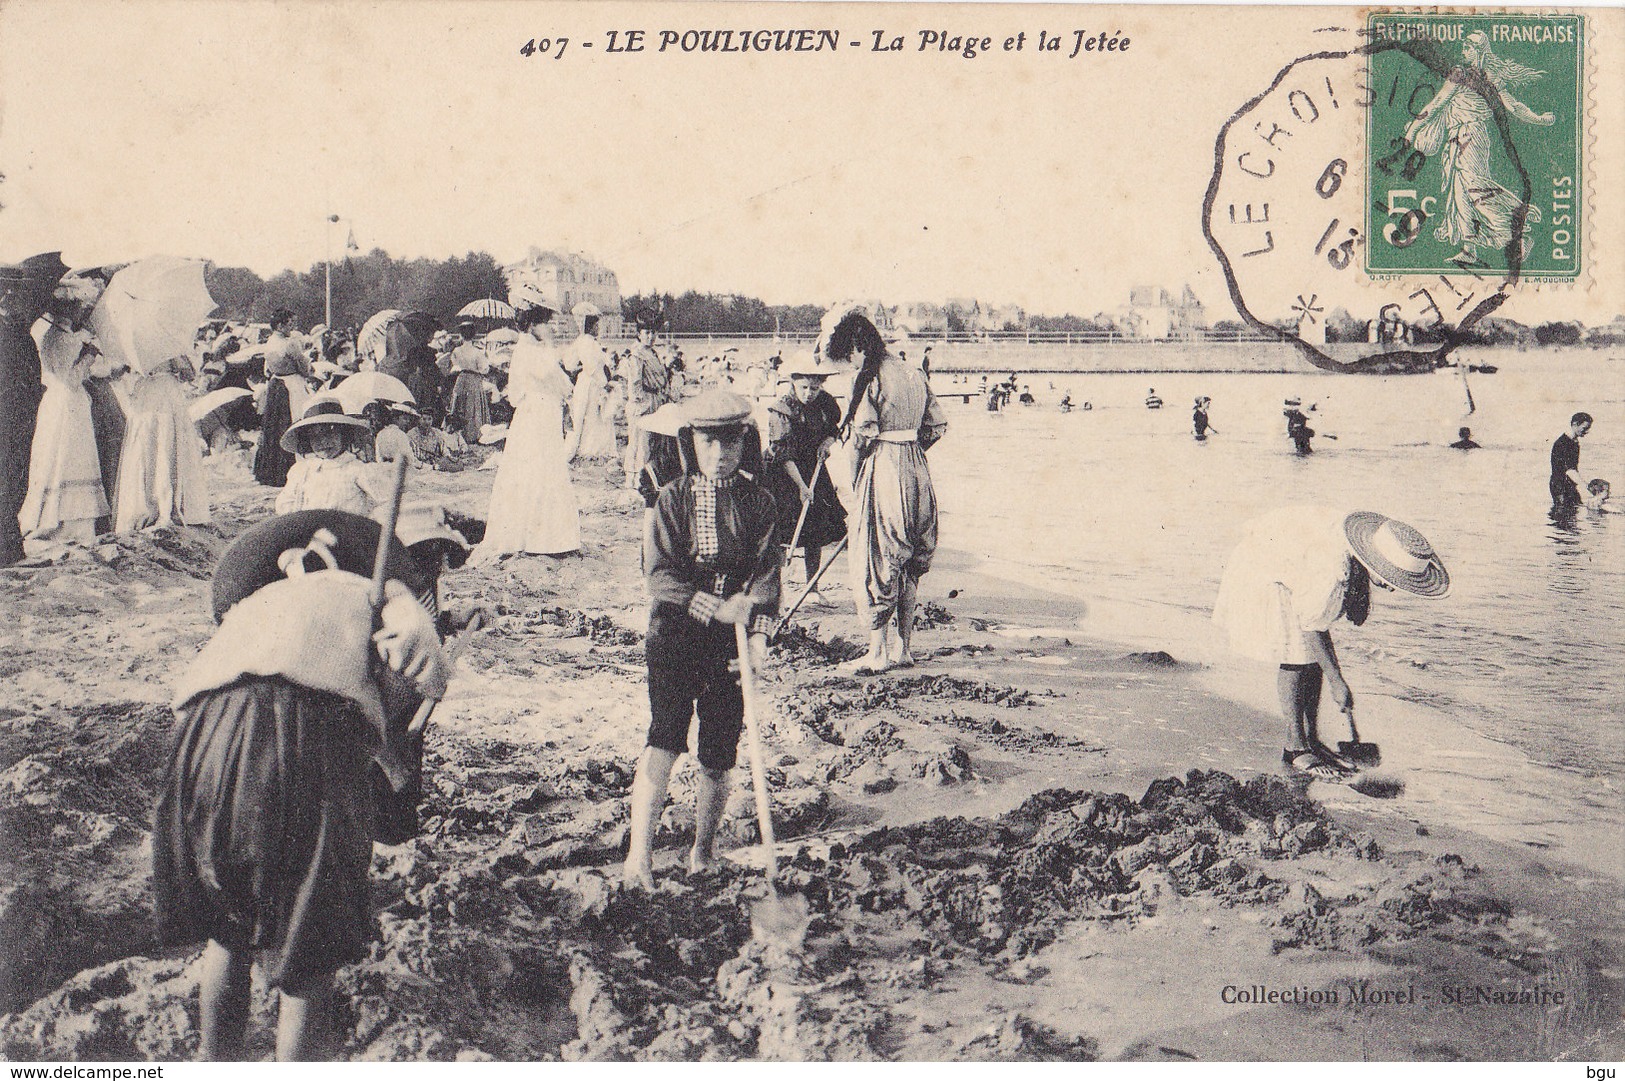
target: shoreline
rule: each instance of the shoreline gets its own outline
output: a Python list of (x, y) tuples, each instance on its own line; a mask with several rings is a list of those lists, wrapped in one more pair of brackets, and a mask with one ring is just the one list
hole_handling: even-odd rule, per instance
[[(1553, 821), (1546, 803), (1551, 789), (1517, 784), (1520, 777), (1543, 776), (1563, 787), (1562, 797), (1573, 805), (1618, 816), (1618, 809), (1586, 800), (1585, 792), (1606, 779), (1529, 758), (1522, 749), (1453, 720), (1446, 709), (1394, 695), (1379, 674), (1359, 670), (1354, 677), (1372, 684), (1357, 690), (1359, 700), (1382, 699), (1381, 708), (1362, 707), (1359, 723), (1366, 738), (1388, 747), (1387, 763), (1369, 772), (1386, 789), (1400, 789), (1380, 801), (1338, 799), (1335, 785), (1316, 784), (1316, 794), (1337, 804), (1391, 813), (1437, 831), (1465, 813), (1485, 814), (1470, 831), (1488, 844), (1527, 847), (1535, 859), (1550, 849), (1550, 858), (1625, 883), (1625, 843), (1606, 844), (1591, 821)], [(1077, 619), (1073, 626), (1042, 625), (1047, 615), (1020, 624), (1021, 612), (1007, 613), (1011, 636), (1087, 638), (1128, 651), (1165, 651), (1194, 666), (1204, 687), (1244, 710), (1277, 739), (1280, 724), (1269, 667), (1230, 656), (1200, 612), (1152, 601), (1134, 603), (1071, 592), (1056, 584), (1053, 603), (1077, 605)], [(1039, 595), (1047, 591), (1023, 581), (1021, 563), (949, 550), (949, 566), (975, 562), (983, 569), (970, 571)], [(1410, 790), (1398, 779), (1401, 772), (1421, 777), (1422, 791)], [(1336, 713), (1324, 719), (1330, 733), (1338, 733), (1344, 722)], [(1156, 630), (1136, 630), (1147, 614), (1156, 622)], [(1251, 768), (1269, 769), (1268, 757)]]
[[(946, 551), (922, 586), (921, 667), (857, 680), (833, 666), (862, 650), (842, 567), (835, 606), (802, 614), (762, 676), (781, 884), (809, 898), (814, 916), (804, 950), (787, 955), (752, 940), (748, 911), (762, 889), (747, 768), (736, 769), (723, 831), (730, 859), (708, 876), (679, 871), (691, 822), (692, 767), (680, 764), (658, 838), (656, 894), (617, 889), (627, 791), (647, 720), (641, 642), (647, 606), (636, 562), (641, 503), (615, 488), (616, 464), (578, 466), (584, 555), (518, 558), (445, 577), (447, 602), (486, 604), (494, 625), (467, 648), (429, 734), (421, 837), (374, 853), (378, 940), (367, 960), (342, 972), (347, 1058), (935, 1058), (1552, 1058), (1596, 1038), (1619, 1051), (1621, 897), (1616, 884), (1468, 833), (1380, 813), (1332, 785), (1296, 786), (1269, 768), (1278, 751), (1273, 717), (1217, 693), (1188, 659), (1126, 648), (1081, 628), (1068, 641), (1012, 639), (993, 624), (1066, 626), (1089, 608), (1080, 600), (986, 574), (968, 555)], [(224, 542), (271, 501), (236, 465), (215, 461), (216, 527), (118, 539), (104, 557), (0, 575), (0, 589), (25, 614), (4, 642), (20, 694), (0, 719), (0, 796), (13, 890), (0, 901), (7, 1016), (0, 1017), (0, 1048), (13, 1059), (178, 1058), (191, 1054), (196, 950), (155, 951), (145, 881), (145, 826), (170, 724), (163, 704), (177, 660), (207, 636), (207, 573)], [(1384, 1001), (1330, 1015), (1314, 1004), (1224, 1002), (1225, 986), (1347, 986), (1539, 986), (1566, 991), (1558, 1012)], [(483, 518), (492, 473), (415, 473), (413, 494)], [(270, 997), (257, 990), (259, 1055)]]

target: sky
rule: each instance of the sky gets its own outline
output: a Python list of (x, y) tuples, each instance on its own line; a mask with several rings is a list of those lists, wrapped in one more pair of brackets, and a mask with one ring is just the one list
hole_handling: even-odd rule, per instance
[[(623, 290), (740, 292), (776, 303), (828, 303), (843, 297), (938, 301), (957, 296), (1080, 315), (1121, 307), (1135, 284), (1194, 288), (1214, 318), (1234, 318), (1220, 271), (1199, 230), (1218, 127), (1293, 57), (1325, 45), (1327, 24), (1353, 25), (1352, 9), (878, 5), (374, 3), (7, 0), (0, 8), (0, 259), (60, 248), (71, 266), (117, 261), (157, 252), (199, 256), (265, 273), (317, 264), (353, 233), (361, 248), (440, 258), (481, 249), (509, 262), (534, 246), (588, 251), (616, 271)], [(842, 31), (834, 54), (698, 55), (656, 51), (661, 28), (828, 27)], [(1534, 293), (1511, 315), (1604, 321), (1625, 308), (1625, 245), (1613, 245), (1592, 288)], [(1071, 35), (1078, 28), (1130, 38), (1128, 52), (1073, 57), (1034, 50), (1039, 29)], [(918, 46), (921, 29), (993, 37), (993, 51), (973, 59)], [(652, 44), (641, 54), (608, 54), (607, 32), (643, 28)], [(521, 56), (520, 45), (538, 36), (571, 38), (562, 57)], [(1603, 236), (1623, 236), (1617, 202), (1594, 208)], [(904, 35), (904, 52), (873, 52), (872, 31)], [(1611, 100), (1597, 130), (1625, 131)], [(1004, 39), (1026, 32), (1024, 52), (1003, 52)]]

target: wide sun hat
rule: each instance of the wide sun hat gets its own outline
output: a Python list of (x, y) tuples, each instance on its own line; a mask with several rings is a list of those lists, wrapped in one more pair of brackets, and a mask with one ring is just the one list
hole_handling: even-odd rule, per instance
[(307, 407), (302, 418), (287, 428), (280, 440), (281, 448), (290, 453), (299, 453), (299, 433), (321, 426), (348, 427), (371, 433), (370, 425), (362, 419), (345, 415), (341, 403), (330, 398), (323, 398), (313, 402)]
[(843, 370), (841, 367), (827, 363), (810, 351), (799, 351), (786, 360), (780, 368), (778, 374), (785, 377), (804, 376), (827, 378)]
[(526, 282), (518, 286), (510, 295), (509, 300), (512, 307), (519, 311), (534, 308), (540, 308), (557, 313), (558, 305), (533, 284)]
[(634, 422), (639, 429), (660, 435), (676, 437), (681, 429), (688, 421), (688, 410), (681, 404), (674, 402), (667, 402), (654, 411), (636, 418)]
[[(408, 548), (433, 541), (443, 545), (449, 556), (449, 562), (453, 568), (461, 566), (467, 559), (469, 548), (466, 538), (450, 526), (444, 505), (422, 501), (402, 504), (396, 525), (396, 538)], [(385, 508), (374, 511), (375, 521), (384, 514)]]
[(1425, 597), (1444, 597), (1450, 590), (1449, 575), (1439, 557), (1425, 537), (1408, 524), (1372, 511), (1354, 511), (1344, 519), (1345, 536), (1355, 555), (1369, 571), (1394, 587)]
[(736, 393), (718, 388), (706, 391), (684, 405), (687, 427), (702, 430), (712, 430), (736, 428), (746, 423), (752, 417), (752, 406), (749, 400)]

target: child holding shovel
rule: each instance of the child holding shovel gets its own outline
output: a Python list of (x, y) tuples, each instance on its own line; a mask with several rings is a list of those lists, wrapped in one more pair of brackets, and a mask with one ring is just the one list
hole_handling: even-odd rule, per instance
[[(1254, 520), (1227, 563), (1212, 618), (1228, 632), (1232, 648), (1246, 656), (1278, 664), (1277, 688), (1286, 725), (1283, 764), (1295, 773), (1323, 781), (1347, 781), (1356, 773), (1356, 762), (1324, 744), (1317, 727), (1323, 679), (1338, 707), (1352, 718), (1353, 695), (1343, 675), (1331, 638), (1331, 625), (1344, 616), (1358, 627), (1369, 614), (1371, 587), (1403, 590), (1421, 597), (1441, 598), (1449, 592), (1449, 574), (1425, 537), (1406, 523), (1369, 511), (1342, 512), (1312, 507), (1285, 507)], [(1355, 739), (1348, 748), (1351, 756), (1367, 747)]]
[(168, 947), (207, 941), (200, 970), (201, 1059), (242, 1059), (250, 1010), (250, 970), (254, 962), (281, 996), (276, 1049), (279, 1060), (323, 1058), (332, 1051), (332, 977), (339, 967), (360, 960), (373, 933), (368, 883), (374, 827), (367, 762), (377, 760), (394, 783), (405, 783), (405, 768), (386, 728), (384, 700), (392, 681), (403, 681), (421, 698), (440, 699), (445, 689), (444, 664), (432, 620), (417, 599), (428, 583), (393, 537), (379, 557), (381, 527), (360, 516), (325, 509), (279, 516), (250, 529), (225, 551), (214, 579), (214, 612), (221, 625), (181, 678), (174, 700), (179, 722), (157, 809), (153, 839), (155, 909), (160, 941)]
[(656, 502), (647, 574), (652, 603), (647, 649), (651, 722), (632, 790), (630, 834), (623, 875), (627, 884), (653, 888), (652, 845), (676, 759), (687, 751), (690, 722), (698, 714), (699, 781), (696, 792), (696, 833), (688, 864), (693, 872), (703, 870), (716, 862), (716, 834), (728, 796), (727, 778), (736, 761), (744, 714), (743, 694), (732, 670), (738, 655), (734, 626), (748, 626), (752, 665), (762, 663), (779, 601), (779, 548), (774, 542), (776, 518), (773, 498), (751, 478), (759, 475), (759, 445), (748, 399), (727, 391), (713, 389), (687, 404), (687, 421), (678, 434), (686, 474), (662, 488)]

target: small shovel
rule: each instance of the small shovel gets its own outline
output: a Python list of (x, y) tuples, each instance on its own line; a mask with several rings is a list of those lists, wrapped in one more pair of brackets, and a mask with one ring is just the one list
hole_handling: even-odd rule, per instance
[(768, 888), (768, 897), (752, 906), (753, 933), (759, 940), (790, 950), (798, 949), (803, 941), (809, 920), (806, 898), (798, 894), (782, 895), (775, 884), (777, 867), (774, 835), (763, 751), (757, 714), (757, 696), (750, 658), (747, 629), (743, 624), (735, 624), (741, 687), (744, 707), (743, 718), (748, 735), (755, 799), (764, 851)]
[(1351, 738), (1346, 741), (1339, 741), (1337, 745), (1338, 753), (1347, 760), (1361, 767), (1377, 766), (1381, 764), (1381, 753), (1379, 745), (1361, 740), (1356, 726), (1352, 708), (1344, 711), (1350, 730)]

